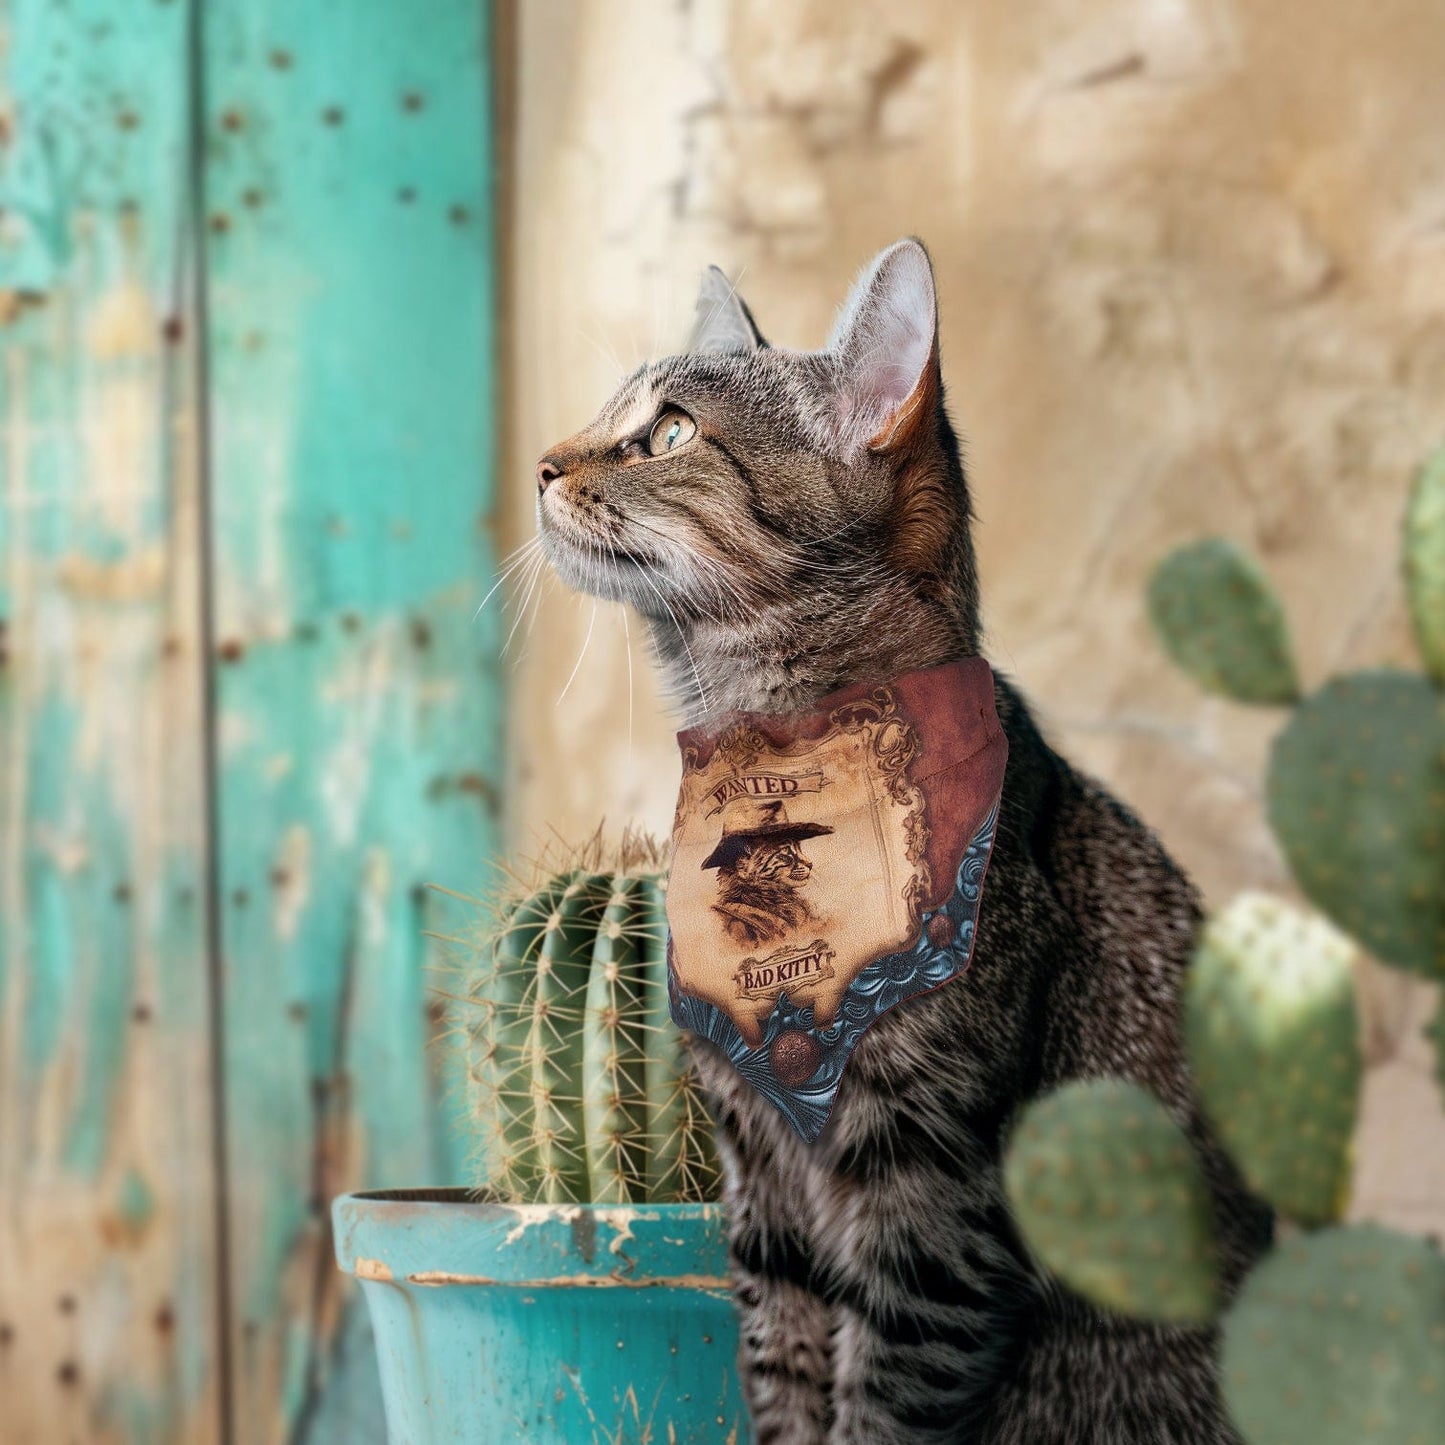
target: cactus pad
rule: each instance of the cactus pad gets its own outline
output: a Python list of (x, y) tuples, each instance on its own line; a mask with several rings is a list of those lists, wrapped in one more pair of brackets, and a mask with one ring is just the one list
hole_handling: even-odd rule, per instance
[(1445, 978), (1445, 702), (1423, 677), (1397, 671), (1378, 671), (1335, 679), (1298, 708), (1272, 748), (1267, 787), (1270, 820), (1298, 883), (1312, 902), (1381, 960), (1438, 981)]
[(1404, 542), (1404, 565), (1406, 586), (1417, 640), (1429, 672), (1437, 684), (1445, 687), (1445, 447), (1440, 448), (1427, 461), (1416, 476), (1406, 514)]
[(697, 1200), (715, 1197), (718, 1180), (711, 1125), (680, 1034), (667, 1015), (666, 930), (654, 844), (629, 836), (615, 856), (605, 856), (598, 838), (569, 856), (545, 858), (498, 908), (497, 921), (480, 943), (473, 977), (460, 1004), (459, 1019), (469, 1055), (470, 1105), (481, 1142), (480, 1185), (509, 1201), (621, 1203)]
[(1285, 705), (1300, 695), (1285, 615), (1266, 575), (1253, 559), (1227, 540), (1211, 538), (1178, 548), (1157, 566), (1147, 587), (1148, 613), (1161, 642), (1175, 663), (1207, 690), (1244, 703)]
[(1352, 966), (1355, 946), (1327, 922), (1262, 894), (1244, 894), (1208, 923), (1201, 937), (1187, 981), (1186, 1026), (1189, 1056), (1197, 1091), (1221, 1141), (1239, 1165), (1251, 1189), (1289, 1217), (1310, 1225), (1338, 1219), (1348, 1197), (1350, 1149), (1362, 1072)]
[(1176, 1322), (1210, 1319), (1219, 1307), (1215, 1241), (1210, 1200), (1202, 1170), (1187, 1138), (1152, 1094), (1124, 1080), (1100, 1079), (1072, 1083), (1028, 1107), (1014, 1133), (1005, 1162), (1005, 1184), (1017, 1223), (1039, 1260), (1081, 1295), (1102, 1306), (1125, 1313)]
[(1373, 1226), (1332, 1228), (1282, 1245), (1249, 1276), (1224, 1322), (1222, 1384), (1229, 1411), (1249, 1445), (1436, 1445), (1445, 1440), (1445, 1262), (1431, 1245)]

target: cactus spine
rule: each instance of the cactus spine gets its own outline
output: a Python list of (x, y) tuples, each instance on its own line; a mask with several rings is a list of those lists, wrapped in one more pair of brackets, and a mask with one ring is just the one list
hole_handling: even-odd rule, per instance
[(469, 1055), (470, 1107), (482, 1138), (479, 1185), (513, 1201), (616, 1203), (710, 1199), (718, 1187), (716, 1158), (707, 1115), (679, 1033), (668, 1015), (665, 912), (656, 846), (642, 838), (628, 837), (616, 857), (604, 859), (598, 838), (562, 864), (549, 858), (497, 909), (497, 922), (483, 937), (458, 1017)]

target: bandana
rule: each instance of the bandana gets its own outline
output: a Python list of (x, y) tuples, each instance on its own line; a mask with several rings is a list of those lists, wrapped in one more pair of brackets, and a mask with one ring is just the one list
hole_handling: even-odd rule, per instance
[(748, 1082), (778, 1108), (807, 1142), (817, 1140), (831, 1110), (847, 1060), (866, 1029), (889, 1008), (958, 977), (968, 966), (1002, 788), (1008, 746), (995, 710), (992, 670), (978, 657), (902, 675), (886, 685), (859, 684), (832, 694), (809, 713), (786, 715), (733, 713), (717, 725), (678, 733), (683, 770), (673, 830), (667, 901), (670, 1012), (676, 1024), (719, 1045)]

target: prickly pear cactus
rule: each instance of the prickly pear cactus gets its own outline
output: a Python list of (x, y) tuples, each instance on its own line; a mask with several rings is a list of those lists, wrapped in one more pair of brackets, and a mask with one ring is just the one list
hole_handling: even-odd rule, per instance
[(1188, 975), (1185, 1013), (1187, 1046), (1196, 1089), (1216, 1133), (1236, 1161), (1251, 1189), (1293, 1220), (1313, 1225), (1338, 1219), (1348, 1198), (1353, 1133), (1362, 1071), (1352, 965), (1354, 945), (1327, 922), (1264, 894), (1243, 894), (1205, 926)]
[(1438, 981), (1445, 978), (1445, 700), (1422, 676), (1385, 670), (1334, 679), (1296, 710), (1272, 748), (1267, 785), (1269, 818), (1297, 881), (1313, 903), (1383, 961)]
[(1151, 621), (1170, 657), (1205, 689), (1245, 703), (1282, 704), (1296, 701), (1299, 690), (1286, 621), (1280, 604), (1265, 574), (1247, 554), (1225, 539), (1212, 538), (1184, 546), (1169, 555), (1157, 567), (1148, 584), (1147, 603)]
[(499, 906), (495, 923), (482, 938), (458, 1018), (468, 1051), (469, 1102), (482, 1147), (479, 1184), (511, 1201), (616, 1203), (685, 1201), (714, 1198), (718, 1180), (711, 1122), (667, 1006), (666, 925), (657, 848), (646, 839), (629, 836), (614, 856), (605, 856), (599, 838), (569, 857), (545, 859)]
[(1445, 446), (1425, 462), (1415, 479), (1406, 515), (1404, 542), (1405, 581), (1417, 640), (1428, 670), (1438, 686), (1445, 687)]
[(1185, 1136), (1153, 1094), (1117, 1078), (1074, 1082), (1028, 1107), (1015, 1130), (1005, 1161), (1005, 1184), (1015, 1219), (1039, 1260), (1082, 1296), (1106, 1308), (1168, 1321), (1206, 1320), (1219, 1309), (1215, 1240), (1209, 1194), (1197, 1159)]
[[(1428, 459), (1415, 478), (1405, 520), (1403, 569), (1412, 616), (1429, 677), (1398, 671), (1365, 672), (1334, 679), (1298, 707), (1273, 748), (1268, 781), (1269, 816), (1298, 883), (1315, 905), (1384, 962), (1438, 982), (1445, 979), (1445, 610), (1445, 454), (1445, 447)], [(1285, 627), (1269, 584), (1252, 562), (1227, 543), (1213, 538), (1180, 548), (1159, 565), (1149, 585), (1148, 609), (1171, 655), (1207, 688), (1250, 701), (1292, 701), (1297, 690)]]
[[(1267, 786), (1269, 818), (1300, 887), (1323, 913), (1384, 963), (1445, 982), (1445, 669), (1445, 454), (1442, 449), (1417, 477), (1405, 525), (1405, 575), (1417, 635), (1431, 676), (1380, 670), (1334, 679), (1298, 706), (1272, 749)], [(1328, 926), (1269, 899), (1246, 896), (1205, 927), (1186, 986), (1185, 1032), (1191, 1068), (1205, 1113), (1254, 1190), (1305, 1229), (1330, 1224), (1344, 1207), (1361, 1066), (1348, 944)], [(1291, 1238), (1256, 1267), (1224, 1320), (1224, 1392), (1234, 1422), (1248, 1445), (1428, 1445), (1445, 1440), (1445, 1267), (1435, 1246), (1377, 1229), (1333, 1227)], [(1178, 1162), (1168, 1155), (1168, 1120), (1156, 1106), (1151, 1148), (1136, 1155), (1126, 1190), (1107, 1191), (1119, 1171), (1096, 1123), (1082, 1128), (1073, 1087), (1033, 1107), (1011, 1150), (1005, 1171), (1018, 1222), (1043, 1262), (1085, 1294), (1146, 1318), (1176, 1319), (1139, 1280), (1135, 1258), (1142, 1248), (1158, 1259), (1184, 1251), (1191, 1268), (1178, 1272), (1201, 1292), (1200, 1223), (1189, 1207), (1167, 1224), (1172, 1237), (1126, 1236), (1111, 1223), (1142, 1190), (1178, 1187)], [(1269, 586), (1226, 544), (1207, 541), (1166, 558), (1150, 585), (1149, 610), (1172, 656), (1207, 687), (1247, 701), (1293, 701), (1294, 670)], [(1445, 1089), (1444, 1001), (1429, 1029)]]
[(1425, 1242), (1366, 1225), (1328, 1229), (1283, 1245), (1250, 1275), (1223, 1323), (1222, 1386), (1230, 1414), (1250, 1445), (1434, 1445), (1445, 1440), (1445, 1265), (1437, 1249)]

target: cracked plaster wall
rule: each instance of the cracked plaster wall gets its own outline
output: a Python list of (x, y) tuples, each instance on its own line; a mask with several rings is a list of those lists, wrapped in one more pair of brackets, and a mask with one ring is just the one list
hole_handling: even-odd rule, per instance
[[(713, 260), (737, 276), (767, 335), (784, 345), (818, 345), (853, 273), (876, 248), (910, 231), (926, 238), (939, 271), (945, 380), (966, 444), (977, 510), (990, 658), (1024, 685), (1058, 746), (1109, 783), (1158, 830), (1216, 903), (1241, 887), (1287, 885), (1261, 812), (1259, 778), (1277, 716), (1205, 700), (1161, 658), (1139, 603), (1149, 566), (1169, 546), (1205, 531), (1229, 534), (1260, 552), (1285, 593), (1307, 682), (1344, 667), (1412, 659), (1396, 575), (1397, 536), (1407, 473), (1445, 429), (1445, 34), (1432, 0), (1272, 0), (1096, 0), (1090, 4), (911, 3), (525, 0), (507, 22), (513, 56), (503, 161), (509, 195), (503, 286), (507, 353), (502, 485), (511, 545), (530, 535), (533, 459), (589, 418), (624, 369), (682, 339), (700, 266)], [(540, 583), (514, 640), (511, 835), (519, 846), (552, 827), (577, 837), (605, 818), (668, 825), (677, 774), (671, 732), (633, 626), (632, 688), (621, 613), (604, 605), (566, 698), (557, 703), (591, 624), (591, 606)], [(1359, 1146), (1356, 1210), (1418, 1228), (1445, 1224), (1445, 1135), (1418, 1032), (1429, 994), (1366, 968), (1372, 1074)]]

